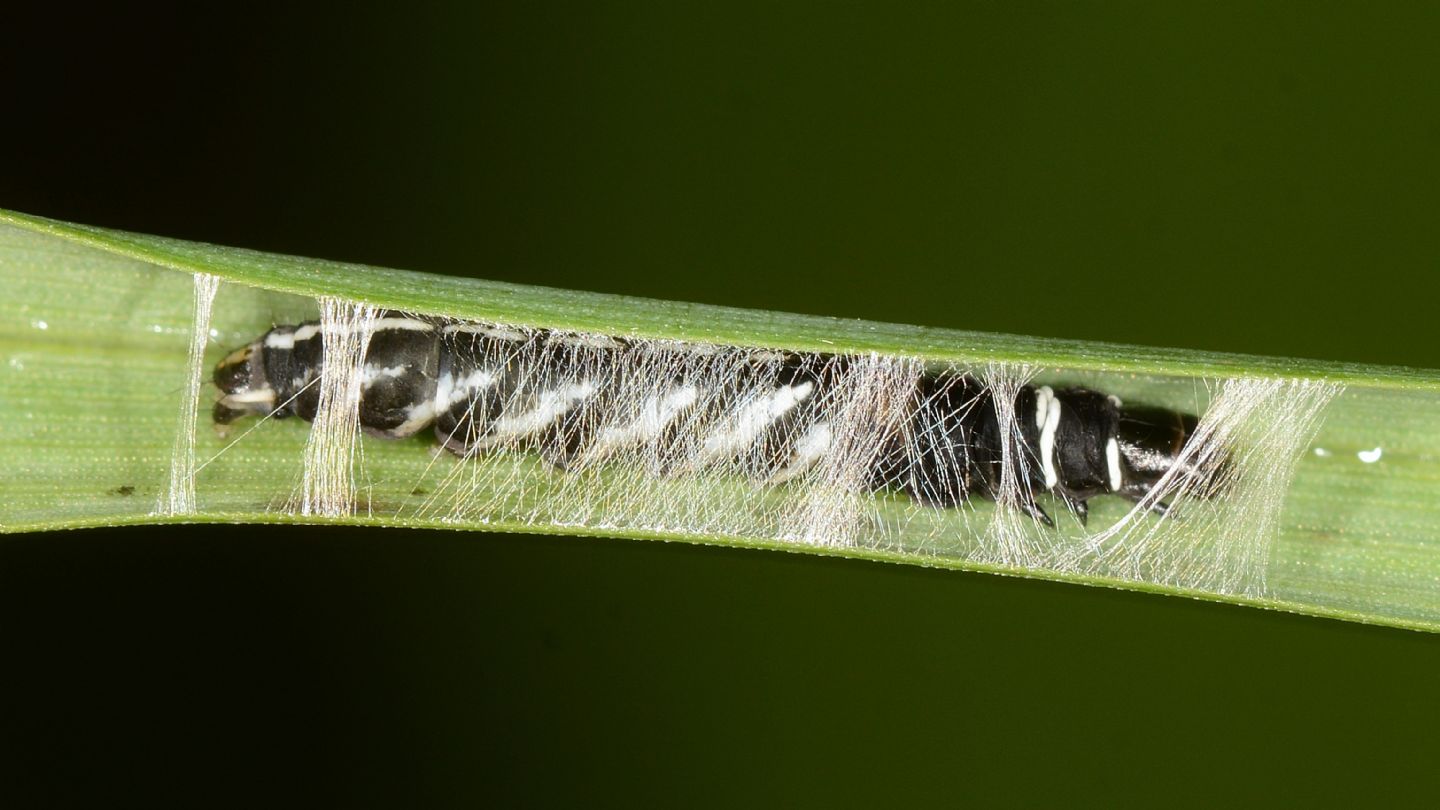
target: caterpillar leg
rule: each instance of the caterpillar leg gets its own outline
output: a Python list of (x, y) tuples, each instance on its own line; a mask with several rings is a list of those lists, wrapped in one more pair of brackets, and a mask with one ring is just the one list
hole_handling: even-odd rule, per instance
[(1065, 505), (1069, 510), (1079, 521), (1082, 526), (1087, 526), (1089, 513), (1088, 503), (1085, 499), (1068, 495), (1063, 493), (1057, 493)]
[[(1128, 486), (1117, 494), (1136, 504), (1143, 502), (1150, 492), (1150, 487), (1146, 485), (1138, 485), (1134, 486)], [(1160, 517), (1169, 517), (1172, 512), (1171, 504), (1166, 501), (1155, 500), (1148, 510)]]
[(1048, 527), (1055, 527), (1054, 521), (1032, 497), (1028, 501), (1020, 503), (1019, 508), (1022, 512), (1038, 522)]

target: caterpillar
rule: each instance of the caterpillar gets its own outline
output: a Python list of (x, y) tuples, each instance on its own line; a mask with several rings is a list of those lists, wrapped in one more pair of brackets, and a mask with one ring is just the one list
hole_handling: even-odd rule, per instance
[[(736, 464), (750, 477), (764, 484), (780, 484), (812, 472), (850, 438), (856, 418), (835, 419), (835, 390), (851, 378), (859, 360), (854, 356), (796, 352), (749, 352), (732, 362), (721, 380), (709, 366), (725, 357), (724, 348), (694, 343), (666, 343), (383, 313), (373, 323), (360, 372), (359, 427), (369, 435), (400, 440), (431, 429), (441, 447), (463, 458), (506, 448), (531, 448), (557, 469), (588, 468), (643, 446), (653, 474), (666, 475)], [(1019, 509), (1043, 525), (1055, 525), (1034, 494), (1049, 492), (1084, 524), (1090, 498), (1111, 495), (1142, 503), (1162, 479), (1212, 480), (1215, 462), (1200, 466), (1183, 452), (1198, 423), (1193, 414), (1156, 407), (1126, 405), (1114, 396), (1079, 386), (1056, 388), (1025, 383), (1001, 395), (969, 372), (921, 370), (902, 390), (877, 393), (868, 416), (875, 435), (860, 479), (871, 491), (898, 489), (923, 506), (954, 507), (974, 497), (996, 500), (1003, 487), (1007, 441), (1025, 460)], [(315, 420), (325, 348), (320, 321), (275, 327), (220, 360), (212, 376), (222, 394), (213, 407), (213, 422), (223, 426), (251, 414)], [(1146, 506), (1163, 515), (1168, 503), (1152, 498)]]

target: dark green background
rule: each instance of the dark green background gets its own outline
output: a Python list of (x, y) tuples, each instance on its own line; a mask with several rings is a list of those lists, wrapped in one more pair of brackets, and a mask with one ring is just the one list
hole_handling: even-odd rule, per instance
[[(7, 19), (0, 206), (102, 225), (301, 254), (566, 287), (964, 328), (1434, 367), (1440, 123), (1435, 6), (1323, 4), (935, 4), (830, 4), (407, 6), (367, 3), (342, 11), (171, 8)], [(1434, 800), (1440, 640), (1423, 635), (1120, 592), (786, 555), (627, 542), (382, 531), (207, 527), (88, 532), (0, 539), (0, 788), (63, 802), (103, 796), (389, 806), (564, 805), (866, 806), (994, 800), (1024, 804), (1171, 805), (1418, 803)]]

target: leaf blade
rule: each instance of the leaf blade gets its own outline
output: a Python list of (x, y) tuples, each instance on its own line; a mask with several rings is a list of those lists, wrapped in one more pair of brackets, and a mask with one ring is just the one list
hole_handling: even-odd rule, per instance
[[(122, 524), (208, 521), (311, 523), (488, 529), (631, 537), (803, 551), (1128, 588), (1421, 629), (1440, 630), (1440, 550), (1436, 544), (1440, 508), (1433, 496), (1440, 484), (1440, 374), (1418, 370), (1160, 350), (967, 333), (680, 304), (450, 279), (144, 237), (0, 213), (0, 262), (14, 282), (0, 309), (0, 344), (8, 365), (0, 386), (0, 453), (8, 502), (0, 512), (0, 528), (7, 532)], [(295, 476), (306, 427), (292, 422), (259, 429), (202, 470), (202, 510), (192, 517), (159, 515), (153, 507), (164, 485), (174, 429), (173, 392), (183, 386), (191, 297), (189, 272), (211, 272), (233, 282), (215, 320), (212, 353), (248, 340), (270, 323), (310, 317), (301, 295), (336, 294), (394, 308), (495, 321), (750, 345), (849, 352), (886, 351), (941, 361), (1020, 360), (1110, 379), (1139, 372), (1180, 381), (1218, 376), (1277, 375), (1344, 380), (1351, 388), (1335, 406), (1317, 444), (1330, 455), (1309, 454), (1298, 469), (1281, 530), (1272, 547), (1272, 593), (1260, 599), (1066, 571), (1040, 571), (908, 550), (804, 548), (763, 536), (743, 537), (498, 520), (463, 526), (419, 515), (302, 518), (277, 510), (277, 482)], [(370, 489), (371, 502), (401, 503), (435, 466), (425, 442), (366, 442), (364, 450), (389, 479)], [(202, 462), (220, 451), (226, 442), (208, 432), (202, 415)], [(516, 473), (544, 482), (547, 474), (521, 462)], [(1363, 460), (1375, 448), (1384, 448), (1383, 465)]]

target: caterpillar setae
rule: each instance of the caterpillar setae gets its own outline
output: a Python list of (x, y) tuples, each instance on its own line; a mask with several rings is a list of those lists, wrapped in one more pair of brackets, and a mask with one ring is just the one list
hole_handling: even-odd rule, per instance
[[(1084, 524), (1092, 497), (1117, 495), (1164, 515), (1169, 505), (1152, 494), (1161, 479), (1185, 482), (1206, 496), (1226, 455), (1184, 453), (1199, 421), (1191, 414), (1165, 408), (1129, 405), (1094, 389), (1020, 383), (1002, 392), (966, 371), (917, 369), (857, 397), (838, 393), (866, 378), (864, 357), (790, 352), (734, 352), (705, 344), (647, 341), (427, 318), (386, 311), (372, 321), (359, 372), (358, 426), (367, 434), (396, 440), (432, 430), (441, 447), (463, 458), (507, 448), (531, 449), (559, 470), (579, 470), (622, 456), (642, 455), (651, 474), (663, 476), (727, 466), (766, 486), (816, 474), (841, 448), (865, 445), (860, 465), (847, 460), (849, 482), (871, 492), (897, 488), (919, 504), (951, 508), (975, 497), (997, 501), (1005, 489), (1008, 453), (1018, 453), (1023, 461), (1017, 509), (1044, 524), (1055, 525), (1034, 495), (1049, 492)], [(326, 354), (320, 321), (275, 327), (218, 362), (213, 377), (221, 392), (212, 417), (221, 426), (249, 414), (316, 419)]]

